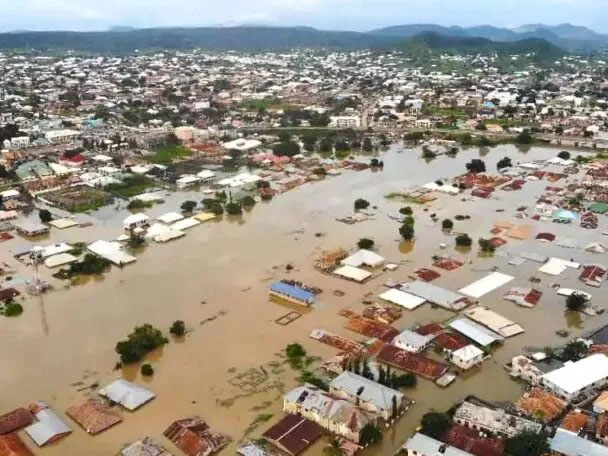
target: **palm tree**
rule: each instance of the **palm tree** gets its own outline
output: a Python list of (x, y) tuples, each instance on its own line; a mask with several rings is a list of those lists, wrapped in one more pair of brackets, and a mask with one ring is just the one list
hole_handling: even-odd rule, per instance
[(328, 456), (345, 456), (346, 454), (342, 447), (340, 439), (334, 436), (331, 436), (328, 443), (324, 449), (324, 453)]

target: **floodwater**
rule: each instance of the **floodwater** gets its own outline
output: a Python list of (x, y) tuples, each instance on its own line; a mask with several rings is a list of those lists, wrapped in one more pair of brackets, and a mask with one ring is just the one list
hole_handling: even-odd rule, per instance
[[(564, 342), (554, 331), (567, 328), (574, 337), (607, 323), (608, 316), (590, 317), (566, 315), (564, 301), (548, 287), (552, 280), (545, 275), (537, 287), (545, 293), (536, 309), (524, 309), (500, 298), (508, 286), (528, 286), (539, 265), (529, 262), (517, 268), (507, 265), (507, 255), (528, 251), (586, 262), (601, 262), (596, 255), (580, 250), (570, 250), (536, 241), (510, 241), (492, 258), (478, 258), (476, 245), (469, 253), (456, 252), (451, 236), (442, 232), (440, 222), (433, 223), (429, 214), (437, 213), (439, 220), (459, 214), (470, 215), (472, 219), (455, 223), (455, 231), (469, 233), (473, 239), (486, 236), (497, 219), (539, 225), (537, 231), (548, 231), (586, 241), (600, 241), (602, 231), (512, 219), (518, 204), (532, 205), (548, 182), (528, 182), (520, 192), (499, 191), (492, 199), (461, 202), (461, 197), (442, 196), (427, 207), (415, 206), (417, 241), (405, 244), (399, 240), (398, 224), (387, 216), (405, 204), (384, 198), (387, 193), (463, 173), (466, 162), (483, 154), (490, 172), (501, 157), (510, 156), (514, 163), (555, 156), (556, 149), (536, 148), (523, 152), (512, 146), (501, 146), (487, 151), (476, 149), (463, 150), (456, 158), (440, 157), (429, 162), (421, 159), (419, 150), (389, 151), (383, 155), (384, 171), (348, 172), (283, 194), (237, 218), (228, 218), (189, 229), (185, 238), (163, 245), (151, 245), (138, 254), (136, 263), (64, 290), (56, 280), (57, 290), (43, 297), (27, 297), (24, 314), (16, 319), (0, 318), (0, 391), (0, 412), (45, 399), (73, 428), (73, 435), (35, 453), (46, 455), (114, 455), (126, 443), (150, 435), (175, 454), (182, 454), (161, 434), (173, 420), (196, 414), (206, 419), (214, 430), (230, 435), (235, 442), (222, 453), (233, 455), (237, 440), (255, 438), (281, 416), (282, 393), (298, 384), (297, 374), (280, 356), (287, 343), (300, 342), (311, 355), (326, 359), (337, 351), (307, 337), (313, 329), (323, 328), (357, 341), (363, 338), (342, 328), (346, 321), (336, 313), (345, 306), (361, 312), (364, 300), (381, 292), (388, 278), (404, 281), (416, 267), (430, 265), (433, 254), (451, 254), (468, 262), (457, 271), (445, 272), (434, 283), (456, 290), (485, 275), (494, 265), (517, 279), (484, 297), (480, 302), (522, 325), (527, 332), (509, 340), (479, 369), (462, 376), (445, 390), (421, 378), (417, 387), (405, 393), (416, 405), (387, 433), (382, 444), (364, 451), (363, 455), (390, 455), (411, 435), (423, 414), (430, 409), (444, 410), (471, 393), (489, 400), (514, 400), (523, 392), (520, 384), (511, 380), (501, 365), (523, 351)], [(122, 412), (124, 422), (93, 438), (65, 415), (65, 409), (84, 400), (92, 383), (103, 385), (121, 376), (148, 385), (158, 397), (134, 413)], [(316, 272), (311, 264), (321, 249), (353, 248), (360, 237), (374, 238), (379, 253), (392, 262), (404, 262), (396, 271), (382, 274), (362, 286)], [(154, 377), (142, 380), (137, 366), (115, 372), (114, 345), (138, 324), (149, 323), (165, 331), (177, 319), (184, 320), (189, 331), (185, 339), (172, 341), (147, 359), (156, 368)], [(268, 299), (267, 290), (272, 281), (289, 277), (324, 289), (316, 308), (285, 327), (274, 322), (293, 309)], [(121, 221), (128, 212), (110, 207), (92, 214), (95, 227), (54, 230), (46, 242), (108, 240), (121, 235)], [(446, 321), (454, 314), (424, 305), (393, 323), (399, 330), (432, 321)], [(351, 213), (353, 201), (361, 196), (377, 207), (374, 219), (350, 226), (334, 220)], [(21, 283), (33, 273), (10, 255), (25, 243), (20, 238), (0, 244), (1, 259), (18, 268), (11, 282)], [(147, 212), (152, 215), (178, 209), (183, 200), (204, 198), (202, 192), (178, 192)], [(585, 289), (575, 270), (558, 279), (562, 286)], [(309, 450), (310, 456), (322, 455), (323, 442)], [(445, 252), (438, 248), (440, 241), (449, 244)], [(43, 279), (53, 280), (42, 266)], [(339, 289), (346, 294), (340, 298), (332, 293)], [(266, 423), (260, 415), (274, 414)], [(597, 298), (602, 291), (589, 289)], [(295, 267), (287, 273), (286, 264)]]

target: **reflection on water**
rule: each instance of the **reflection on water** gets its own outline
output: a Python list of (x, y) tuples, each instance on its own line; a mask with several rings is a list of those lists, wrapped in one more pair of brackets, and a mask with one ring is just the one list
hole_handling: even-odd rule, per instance
[(399, 251), (403, 254), (408, 254), (412, 252), (414, 250), (415, 246), (415, 241), (402, 241), (399, 245)]
[(565, 315), (568, 328), (583, 329), (583, 318), (581, 313), (576, 311), (565, 310)]

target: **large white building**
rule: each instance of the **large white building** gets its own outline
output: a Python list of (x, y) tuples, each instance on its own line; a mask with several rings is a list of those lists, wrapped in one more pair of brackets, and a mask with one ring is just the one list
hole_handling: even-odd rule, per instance
[(545, 374), (541, 378), (541, 385), (560, 397), (568, 401), (572, 401), (578, 396), (587, 392), (595, 388), (599, 388), (608, 384), (608, 357), (603, 354), (595, 354), (576, 362), (567, 362), (564, 366), (560, 368)]

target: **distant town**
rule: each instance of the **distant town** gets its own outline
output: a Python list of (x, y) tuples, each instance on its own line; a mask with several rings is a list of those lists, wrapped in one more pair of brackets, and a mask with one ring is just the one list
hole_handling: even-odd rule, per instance
[(104, 55), (6, 51), (0, 55), (0, 338), (4, 353), (0, 371), (0, 456), (61, 455), (134, 455), (361, 456), (608, 456), (608, 319), (604, 283), (608, 270), (608, 73), (602, 56), (556, 53), (542, 59), (538, 50), (491, 49), (481, 52), (409, 49), (303, 49), (251, 52), (187, 50)]

